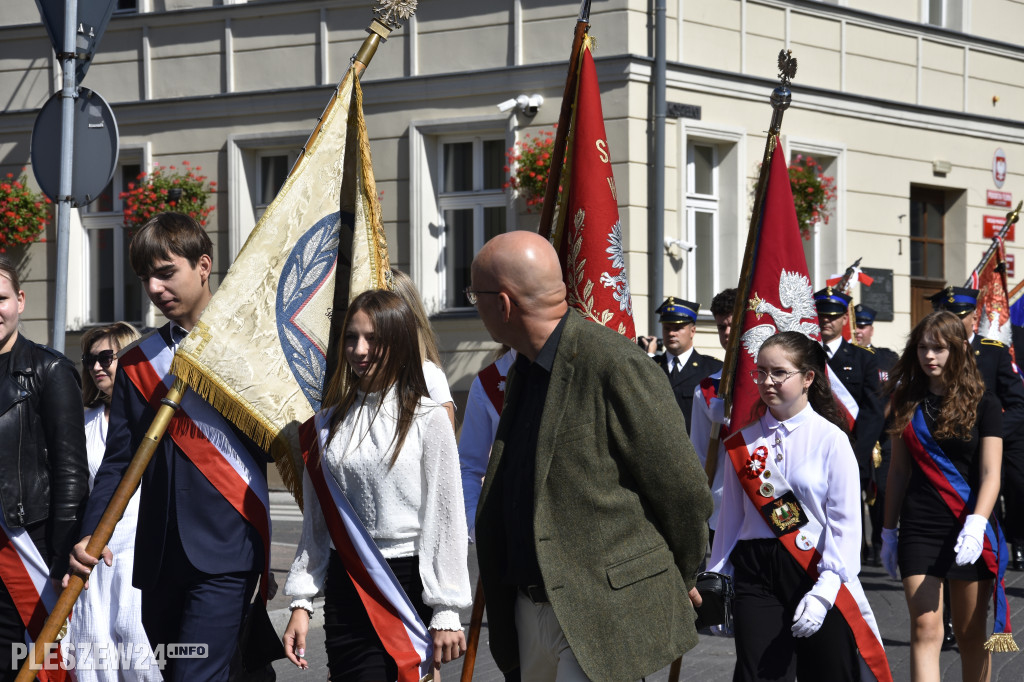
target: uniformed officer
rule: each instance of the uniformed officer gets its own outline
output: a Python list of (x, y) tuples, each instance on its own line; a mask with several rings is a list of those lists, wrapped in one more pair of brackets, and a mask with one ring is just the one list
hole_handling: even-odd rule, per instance
[(879, 380), (884, 383), (888, 378), (888, 374), (899, 358), (898, 353), (889, 348), (877, 347), (872, 344), (874, 329), (874, 323), (878, 311), (864, 304), (858, 304), (854, 307), (856, 328), (854, 335), (857, 345), (875, 352), (876, 361), (879, 367)]
[[(858, 413), (851, 436), (852, 446), (858, 461), (862, 490), (870, 500), (877, 494), (877, 488), (873, 484), (874, 475), (873, 456), (875, 446), (881, 437), (884, 426), (884, 408), (881, 396), (878, 365), (874, 351), (848, 342), (842, 337), (842, 331), (849, 321), (849, 309), (850, 297), (829, 287), (814, 293), (823, 345), (829, 357), (828, 363), (831, 370), (851, 395), (858, 407)], [(863, 544), (865, 561), (875, 564), (875, 557), (871, 556), (872, 546), (866, 536)]]
[(871, 478), (873, 448), (882, 433), (884, 419), (883, 404), (880, 395), (878, 364), (873, 351), (848, 342), (842, 336), (842, 328), (849, 323), (848, 310), (851, 297), (827, 287), (814, 294), (823, 345), (829, 357), (829, 366), (849, 392), (858, 406), (858, 414), (853, 432), (851, 436), (860, 467), (862, 483), (865, 487)]
[[(875, 478), (877, 489), (874, 503), (869, 506), (869, 515), (872, 527), (871, 542), (873, 550), (870, 558), (872, 565), (880, 566), (881, 541), (881, 530), (884, 522), (885, 496), (885, 489), (891, 455), (891, 441), (884, 429), (879, 441), (879, 458), (876, 462)], [(879, 380), (882, 385), (888, 380), (888, 375), (899, 358), (898, 354), (891, 349), (873, 346), (872, 341), (877, 310), (863, 304), (858, 304), (854, 307), (856, 328), (854, 335), (858, 345), (875, 352), (875, 356), (879, 371)], [(883, 404), (888, 401), (888, 397), (883, 395)]]
[(700, 381), (722, 368), (722, 362), (718, 359), (700, 354), (693, 347), (699, 304), (670, 296), (655, 312), (659, 314), (665, 353), (653, 357), (659, 363), (668, 376), (678, 404), (685, 418), (687, 433), (690, 433), (691, 415), (694, 392)]
[[(952, 312), (960, 317), (964, 325), (986, 388), (998, 398), (1003, 408), (1003, 469), (1024, 470), (1024, 383), (1013, 362), (1007, 346), (997, 340), (977, 335), (974, 331), (977, 315), (978, 290), (959, 287), (948, 287), (929, 298), (936, 310), (943, 309)], [(1022, 545), (1017, 514), (1008, 514), (1004, 524), (1007, 537), (1013, 544), (1011, 565), (1020, 566)], [(1017, 494), (1009, 490), (1004, 479), (1003, 499), (1009, 500), (1009, 508), (1016, 511)]]

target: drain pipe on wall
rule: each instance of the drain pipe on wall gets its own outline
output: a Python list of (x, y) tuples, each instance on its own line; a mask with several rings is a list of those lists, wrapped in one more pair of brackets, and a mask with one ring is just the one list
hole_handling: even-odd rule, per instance
[[(654, 119), (653, 164), (650, 170), (653, 190), (649, 212), (648, 245), (649, 273), (649, 297), (648, 314), (653, 315), (652, 311), (663, 301), (664, 272), (665, 160), (667, 103), (666, 96), (666, 0), (655, 0), (654, 7), (655, 18), (654, 69), (653, 79), (654, 95)], [(661, 337), (660, 325), (651, 317), (649, 333)]]

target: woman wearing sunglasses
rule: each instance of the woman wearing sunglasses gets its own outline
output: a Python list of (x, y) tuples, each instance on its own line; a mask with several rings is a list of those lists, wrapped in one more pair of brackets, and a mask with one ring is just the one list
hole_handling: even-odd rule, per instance
[[(163, 679), (152, 659), (149, 643), (141, 622), (141, 592), (132, 586), (134, 547), (139, 498), (136, 490), (108, 544), (113, 556), (113, 565), (98, 564), (89, 580), (89, 588), (78, 601), (69, 629), (68, 642), (74, 649), (78, 682), (116, 682), (120, 679), (146, 681)], [(119, 353), (140, 337), (139, 332), (129, 323), (117, 322), (106, 326), (91, 329), (82, 336), (83, 395), (90, 488), (104, 455), (110, 406)], [(106, 652), (115, 651), (118, 645), (132, 658), (117, 665), (104, 665), (100, 659)]]
[[(87, 494), (88, 475), (81, 405), (77, 398), (80, 388), (75, 367), (62, 354), (30, 340), (18, 330), (27, 300), (14, 265), (0, 254), (0, 549), (8, 559), (15, 557), (25, 571), (0, 570), (0, 674), (0, 679), (13, 678), (11, 644), (23, 644), (29, 619), (21, 614), (31, 614), (40, 606), (52, 606), (56, 596), (46, 578), (48, 574), (57, 581), (64, 575), (78, 520), (76, 511)], [(25, 582), (10, 580), (18, 574), (30, 576), (34, 590), (24, 590)]]

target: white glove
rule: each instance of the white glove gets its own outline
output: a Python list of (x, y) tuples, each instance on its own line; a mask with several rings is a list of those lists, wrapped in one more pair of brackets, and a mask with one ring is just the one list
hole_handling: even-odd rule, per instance
[(828, 611), (829, 607), (826, 599), (807, 593), (797, 606), (794, 617), (794, 623), (791, 629), (795, 637), (808, 637), (814, 634), (819, 630)]
[(897, 557), (898, 537), (898, 529), (883, 528), (881, 532), (882, 545), (881, 552), (881, 561), (888, 574), (895, 580), (899, 580), (898, 573)]
[(984, 543), (984, 534), (988, 522), (986, 518), (977, 514), (970, 514), (965, 520), (964, 525), (957, 539), (954, 549), (956, 553), (956, 565), (961, 566), (972, 564), (981, 556)]

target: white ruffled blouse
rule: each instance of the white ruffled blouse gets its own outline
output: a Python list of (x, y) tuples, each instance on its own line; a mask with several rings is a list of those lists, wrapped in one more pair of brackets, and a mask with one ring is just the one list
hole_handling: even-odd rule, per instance
[[(429, 628), (441, 630), (461, 630), (459, 610), (472, 604), (467, 561), (467, 534), (456, 440), (446, 411), (431, 399), (422, 399), (397, 460), (391, 465), (398, 410), (394, 388), (383, 395), (379, 393), (360, 394), (329, 443), (324, 458), (325, 464), (386, 559), (418, 555), (424, 603), (434, 609)], [(323, 588), (332, 544), (316, 494), (307, 473), (304, 477), (304, 512), (302, 533), (284, 589), (286, 594), (301, 600), (311, 599)]]

